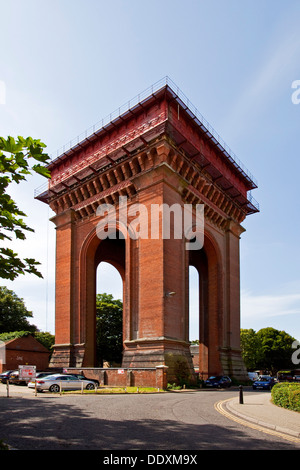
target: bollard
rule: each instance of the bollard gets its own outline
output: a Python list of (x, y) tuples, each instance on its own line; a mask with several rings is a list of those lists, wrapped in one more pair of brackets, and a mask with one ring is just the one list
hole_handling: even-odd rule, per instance
[(7, 378), (6, 382), (7, 396), (8, 399), (9, 397), (9, 381)]
[(244, 403), (243, 400), (243, 387), (241, 384), (239, 387), (239, 404), (243, 404)]

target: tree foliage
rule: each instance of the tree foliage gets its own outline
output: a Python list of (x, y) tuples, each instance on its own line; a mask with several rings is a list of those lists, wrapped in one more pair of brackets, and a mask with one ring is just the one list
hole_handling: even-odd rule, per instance
[(257, 335), (259, 339), (260, 347), (260, 352), (259, 363), (261, 368), (266, 368), (275, 373), (279, 370), (286, 368), (293, 368), (292, 359), (293, 350), (292, 345), (295, 339), (284, 331), (280, 331), (270, 327), (269, 328), (265, 328), (258, 331)]
[(99, 365), (103, 365), (103, 360), (110, 362), (121, 363), (123, 346), (122, 337), (122, 321), (123, 305), (121, 300), (116, 299), (115, 300), (111, 294), (102, 293), (104, 294), (97, 294), (96, 299), (96, 339), (97, 361)]
[(242, 354), (243, 360), (247, 370), (253, 370), (257, 369), (259, 350), (260, 350), (259, 343), (259, 339), (256, 333), (253, 329), (242, 329), (240, 334)]
[(28, 318), (32, 318), (33, 316), (32, 312), (27, 309), (23, 300), (16, 295), (12, 290), (10, 290), (3, 286), (0, 286), (0, 333), (5, 333), (19, 331), (26, 331), (32, 333), (36, 331), (37, 327), (29, 323)]
[(294, 350), (292, 345), (296, 338), (294, 338), (284, 331), (280, 331), (271, 327), (264, 328), (256, 332), (252, 329), (241, 329), (241, 343), (242, 355), (245, 365), (248, 370), (267, 370), (274, 374), (279, 370), (293, 368), (292, 357)]
[(32, 335), (32, 332), (28, 331), (9, 331), (11, 332), (0, 333), (0, 341), (7, 342), (5, 341), (9, 341), (13, 339), (24, 337), (31, 335)]
[[(33, 173), (37, 173), (45, 177), (51, 177), (46, 165), (49, 160), (48, 154), (44, 153), (45, 144), (38, 139), (18, 137), (17, 140), (10, 136), (6, 139), (0, 136), (0, 236), (0, 240), (7, 242), (13, 241), (13, 234), (16, 239), (23, 240), (27, 239), (25, 233), (35, 231), (27, 225), (23, 219), (27, 215), (20, 210), (16, 203), (7, 192), (8, 186), (12, 183), (18, 184), (26, 179), (27, 176)], [(36, 267), (41, 264), (31, 258), (20, 259), (18, 255), (9, 247), (0, 247), (0, 277), (6, 279), (14, 280), (19, 274), (32, 273), (39, 277), (43, 277)]]
[(42, 344), (49, 350), (51, 350), (52, 347), (55, 343), (55, 336), (53, 335), (49, 332), (45, 332), (36, 331), (33, 335), (35, 338), (37, 340)]

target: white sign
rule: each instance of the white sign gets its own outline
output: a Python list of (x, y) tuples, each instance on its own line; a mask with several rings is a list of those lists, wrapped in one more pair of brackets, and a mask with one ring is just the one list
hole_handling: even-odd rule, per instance
[(124, 369), (118, 369), (118, 374), (124, 374)]
[(28, 379), (34, 379), (36, 375), (36, 366), (24, 365), (19, 365), (19, 379), (25, 380)]

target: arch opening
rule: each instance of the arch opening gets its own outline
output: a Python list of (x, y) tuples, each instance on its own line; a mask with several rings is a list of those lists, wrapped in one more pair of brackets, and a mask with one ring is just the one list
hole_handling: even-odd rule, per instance
[(96, 279), (95, 312), (96, 316), (95, 325), (95, 358), (97, 366), (120, 366), (122, 362), (123, 344), (123, 303), (125, 283), (125, 240), (118, 231), (116, 238), (112, 239), (108, 238), (100, 242), (95, 253), (95, 275)]
[[(83, 365), (89, 367), (97, 367), (102, 366), (103, 359), (111, 362), (113, 358), (111, 353), (109, 357), (103, 357), (102, 353), (99, 354), (99, 344), (97, 330), (99, 331), (99, 323), (96, 319), (99, 315), (99, 309), (96, 304), (97, 295), (104, 294), (113, 296), (116, 310), (121, 309), (121, 320), (119, 324), (117, 337), (120, 337), (123, 333), (123, 310), (122, 301), (124, 297), (125, 285), (125, 239), (117, 231), (117, 236), (113, 238), (99, 239), (94, 230), (87, 239), (86, 244), (82, 252), (82, 267), (81, 286), (82, 292), (81, 315), (79, 324), (81, 335), (81, 343), (84, 343), (84, 360)], [(105, 333), (107, 343), (112, 341), (112, 335), (108, 325), (105, 321), (101, 328)], [(116, 300), (120, 300), (121, 306), (116, 307)], [(106, 303), (111, 303), (109, 298), (100, 300), (106, 300)], [(118, 364), (121, 357), (117, 357)]]
[(199, 335), (200, 331), (199, 328), (200, 306), (199, 280), (199, 274), (197, 269), (191, 264), (189, 267), (189, 341), (194, 342), (199, 341)]
[(209, 295), (208, 288), (208, 258), (205, 249), (194, 251), (189, 252), (189, 280), (190, 288), (189, 311), (190, 326), (189, 333), (190, 341), (197, 340), (197, 344), (191, 346), (193, 359), (194, 369), (199, 372), (202, 378), (207, 375), (209, 355), (209, 324), (208, 299)]
[(96, 365), (101, 367), (106, 366), (121, 366), (123, 349), (123, 279), (118, 269), (108, 262), (101, 261), (98, 266), (96, 272)]

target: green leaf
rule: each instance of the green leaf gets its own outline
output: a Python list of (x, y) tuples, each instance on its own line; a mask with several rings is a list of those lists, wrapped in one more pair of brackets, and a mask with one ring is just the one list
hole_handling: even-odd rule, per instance
[[(26, 181), (26, 177), (34, 172), (49, 179), (50, 173), (46, 166), (50, 160), (48, 155), (42, 151), (47, 146), (39, 139), (34, 139), (30, 137), (25, 138), (19, 135), (16, 141), (11, 135), (6, 138), (0, 136), (0, 225), (1, 227), (0, 240), (5, 240), (9, 242), (13, 239), (9, 234), (14, 233), (17, 239), (24, 240), (26, 239), (24, 231), (35, 231), (31, 228), (21, 219), (27, 215), (20, 210), (15, 202), (6, 192), (10, 182), (18, 183)], [(11, 249), (5, 247), (0, 249), (0, 277), (7, 279), (14, 280), (19, 274), (31, 273), (36, 275), (42, 277), (41, 273), (37, 270), (38, 262), (31, 258), (20, 259)], [(37, 162), (30, 166), (30, 158)]]

